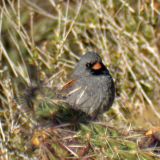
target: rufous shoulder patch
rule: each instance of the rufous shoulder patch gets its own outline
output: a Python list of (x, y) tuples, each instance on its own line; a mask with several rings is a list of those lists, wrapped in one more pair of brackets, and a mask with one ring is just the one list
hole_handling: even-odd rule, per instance
[(71, 80), (65, 84), (62, 88), (61, 91), (64, 91), (70, 88), (75, 84), (76, 80)]

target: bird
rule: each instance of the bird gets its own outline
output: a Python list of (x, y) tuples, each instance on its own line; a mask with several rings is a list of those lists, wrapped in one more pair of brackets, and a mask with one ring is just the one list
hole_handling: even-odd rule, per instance
[(71, 73), (70, 80), (60, 89), (59, 93), (65, 102), (66, 103), (74, 110), (83, 112), (94, 119), (96, 119), (98, 115), (102, 114), (107, 111), (109, 110), (113, 103), (115, 98), (115, 87), (113, 79), (109, 71), (102, 61), (102, 60), (101, 56), (97, 53), (92, 51), (93, 52), (88, 52), (82, 56), (77, 64), (74, 69), (72, 75)]

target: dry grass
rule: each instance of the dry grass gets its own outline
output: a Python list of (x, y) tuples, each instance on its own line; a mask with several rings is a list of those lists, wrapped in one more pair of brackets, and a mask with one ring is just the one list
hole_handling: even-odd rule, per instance
[[(22, 1), (18, 0), (2, 0), (0, 8), (0, 100), (0, 160), (16, 159), (17, 160), (40, 159), (44, 160), (51, 159), (83, 159), (88, 160), (107, 159), (148, 160), (159, 159), (160, 147), (159, 129), (153, 131), (152, 134), (146, 134), (147, 130), (153, 127), (157, 128), (160, 124), (160, 53), (160, 47), (159, 43), (160, 39), (160, 2), (157, 0), (139, 0), (133, 1), (125, 0), (116, 0), (104, 1), (100, 0), (86, 1), (81, 0), (77, 1), (71, 0), (62, 1), (46, 0), (45, 2), (41, 0), (26, 0)], [(84, 122), (74, 124), (75, 118), (75, 113), (62, 106), (62, 104), (54, 100), (55, 87), (63, 86), (79, 58), (79, 56), (90, 50), (98, 51), (102, 55), (104, 62), (108, 67), (115, 81), (116, 87), (116, 99), (111, 110), (99, 118), (98, 122), (91, 122), (87, 124), (83, 118)], [(18, 96), (19, 103), (14, 99)]]

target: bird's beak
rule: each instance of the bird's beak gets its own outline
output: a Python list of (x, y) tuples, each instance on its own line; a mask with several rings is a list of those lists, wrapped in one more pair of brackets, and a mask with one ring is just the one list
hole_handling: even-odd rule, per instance
[(92, 67), (93, 70), (100, 70), (102, 68), (102, 64), (97, 62), (98, 63), (95, 63)]

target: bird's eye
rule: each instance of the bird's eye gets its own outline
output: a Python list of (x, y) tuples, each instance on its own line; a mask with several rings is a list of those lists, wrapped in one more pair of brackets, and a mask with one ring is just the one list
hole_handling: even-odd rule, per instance
[(88, 68), (92, 67), (91, 66), (91, 63), (87, 63), (86, 66)]

